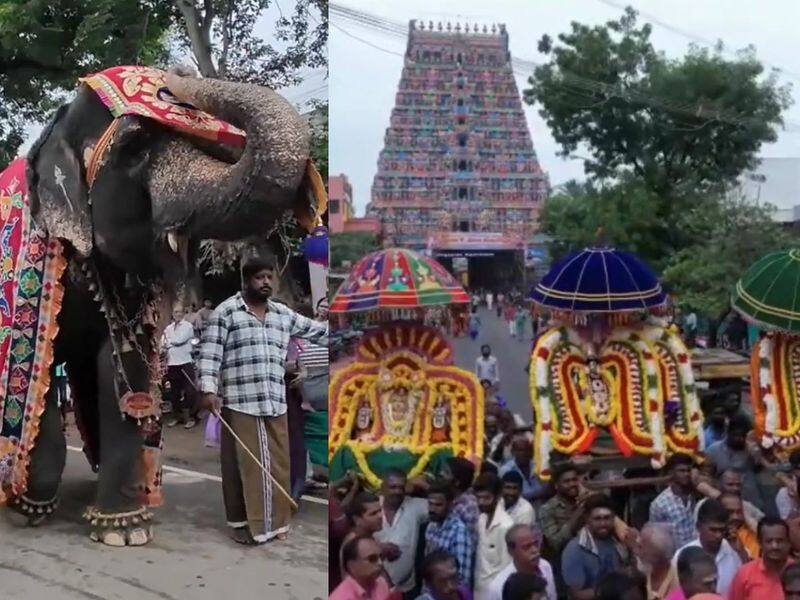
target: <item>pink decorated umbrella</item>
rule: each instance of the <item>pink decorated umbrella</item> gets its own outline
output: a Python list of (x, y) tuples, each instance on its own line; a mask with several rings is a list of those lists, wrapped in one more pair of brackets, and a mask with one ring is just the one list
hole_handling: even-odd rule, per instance
[(331, 313), (343, 314), (385, 309), (413, 309), (458, 304), (467, 304), (471, 301), (462, 286), (437, 261), (407, 249), (394, 248), (374, 252), (361, 259), (353, 268), (350, 274), (337, 291), (330, 308)]

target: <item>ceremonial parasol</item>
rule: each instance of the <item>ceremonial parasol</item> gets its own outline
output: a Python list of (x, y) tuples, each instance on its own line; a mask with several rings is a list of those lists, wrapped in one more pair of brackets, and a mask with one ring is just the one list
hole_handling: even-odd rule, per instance
[(330, 308), (331, 313), (349, 313), (380, 309), (411, 309), (469, 303), (469, 298), (462, 286), (436, 261), (410, 250), (394, 248), (374, 252), (361, 259), (353, 268), (350, 274), (337, 291)]
[(732, 307), (749, 320), (768, 329), (776, 329), (796, 334), (800, 333), (800, 249), (792, 249), (769, 254), (754, 263), (737, 283), (732, 295)]
[(633, 254), (610, 248), (588, 248), (578, 253), (571, 254), (553, 267), (532, 290), (531, 299), (538, 305), (558, 312), (581, 313), (619, 313), (660, 309), (667, 303), (667, 296), (658, 280), (649, 267)]

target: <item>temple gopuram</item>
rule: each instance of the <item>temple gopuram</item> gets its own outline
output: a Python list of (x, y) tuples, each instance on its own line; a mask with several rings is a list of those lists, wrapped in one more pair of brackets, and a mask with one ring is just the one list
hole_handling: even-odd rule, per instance
[(428, 251), (467, 286), (500, 289), (520, 280), (528, 252), (532, 253), (539, 209), (549, 187), (547, 176), (540, 168), (525, 118), (512, 68), (508, 34), (504, 25), (482, 26), (412, 21), (400, 83), (373, 185), (367, 215), (380, 219), (385, 244)]

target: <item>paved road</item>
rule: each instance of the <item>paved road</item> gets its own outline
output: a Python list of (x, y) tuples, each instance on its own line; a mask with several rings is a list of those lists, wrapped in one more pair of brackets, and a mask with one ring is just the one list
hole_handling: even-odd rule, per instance
[(453, 339), (457, 366), (474, 372), (475, 361), (479, 354), (481, 344), (488, 343), (492, 348), (493, 354), (498, 358), (500, 370), (501, 386), (499, 394), (506, 400), (513, 411), (518, 413), (526, 422), (532, 422), (532, 409), (528, 388), (528, 376), (525, 370), (531, 346), (531, 332), (529, 323), (525, 329), (525, 338), (521, 341), (510, 337), (507, 324), (502, 318), (498, 318), (495, 312), (482, 308), (478, 310), (483, 326), (478, 339), (473, 342), (468, 336)]
[(244, 547), (228, 540), (223, 513), (217, 451), (202, 446), (202, 433), (199, 428), (193, 431), (169, 430), (165, 444), (165, 464), (177, 467), (165, 471), (166, 506), (156, 511), (155, 539), (147, 546), (139, 548), (109, 548), (89, 540), (81, 515), (85, 506), (91, 502), (95, 477), (78, 448), (80, 444), (72, 430), (67, 444), (74, 450), (69, 451), (62, 489), (63, 500), (53, 519), (42, 527), (30, 529), (23, 526), (21, 517), (7, 510), (0, 510), (0, 598), (15, 598), (73, 600), (244, 600), (268, 598), (279, 600), (315, 600), (325, 598), (327, 589), (327, 507), (320, 498), (303, 501), (288, 541), (259, 547)]

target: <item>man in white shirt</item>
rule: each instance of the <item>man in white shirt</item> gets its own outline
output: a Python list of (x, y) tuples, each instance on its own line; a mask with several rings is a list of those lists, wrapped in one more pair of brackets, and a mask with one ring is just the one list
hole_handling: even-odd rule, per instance
[(182, 306), (176, 305), (173, 311), (173, 321), (165, 328), (162, 344), (167, 353), (167, 380), (169, 384), (168, 396), (172, 406), (172, 417), (167, 423), (167, 427), (173, 427), (183, 421), (185, 429), (191, 429), (196, 425), (195, 414), (195, 399), (196, 395), (195, 380), (195, 370), (192, 357), (192, 341), (195, 336), (195, 327), (184, 318), (185, 313)]
[(475, 372), (479, 381), (489, 380), (496, 388), (500, 382), (498, 359), (491, 354), (491, 347), (487, 344), (481, 345), (481, 355), (476, 360)]
[(717, 569), (717, 593), (728, 599), (731, 585), (736, 574), (742, 565), (741, 559), (725, 538), (727, 532), (729, 517), (729, 513), (719, 501), (714, 499), (708, 499), (700, 509), (697, 522), (698, 538), (678, 549), (673, 558), (673, 566), (677, 567), (677, 561), (683, 549), (690, 547), (700, 547), (714, 559)]
[(476, 552), (475, 591), (474, 600), (489, 600), (489, 587), (492, 582), (503, 569), (511, 563), (511, 558), (504, 538), (514, 524), (511, 518), (504, 509), (501, 494), (501, 481), (496, 474), (488, 472), (478, 476), (473, 485), (473, 489), (481, 515), (478, 522), (478, 543)]
[(522, 497), (523, 483), (522, 475), (517, 470), (512, 470), (505, 473), (502, 477), (502, 487), (503, 507), (516, 525), (532, 525), (535, 521), (535, 511), (532, 505), (526, 499)]
[(384, 561), (384, 568), (395, 587), (404, 593), (410, 592), (415, 587), (415, 556), (419, 539), (420, 527), (428, 518), (428, 502), (426, 499), (406, 497), (406, 474), (398, 469), (388, 469), (384, 474), (381, 497), (382, 517), (382, 529), (373, 536), (379, 541), (384, 549), (389, 545), (393, 545), (392, 554), (396, 559)]
[(542, 534), (538, 527), (524, 524), (517, 524), (509, 529), (505, 538), (508, 551), (512, 558), (512, 562), (495, 577), (490, 584), (486, 596), (486, 600), (503, 600), (503, 587), (510, 576), (515, 573), (525, 573), (538, 576), (546, 581), (546, 594), (547, 600), (557, 600), (556, 586), (551, 565), (541, 555)]

